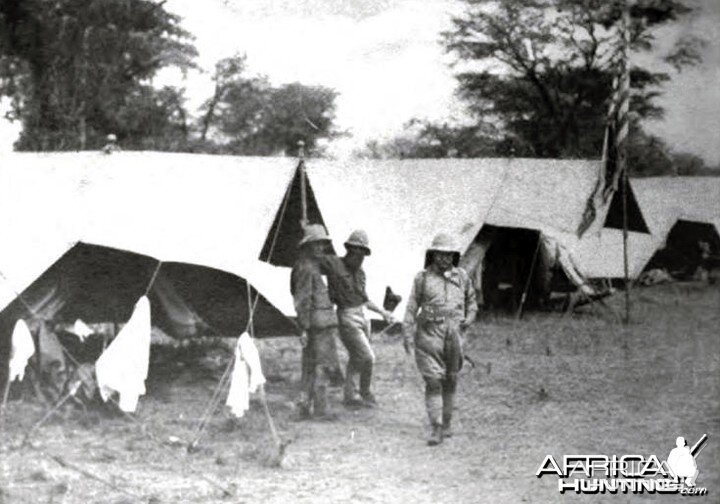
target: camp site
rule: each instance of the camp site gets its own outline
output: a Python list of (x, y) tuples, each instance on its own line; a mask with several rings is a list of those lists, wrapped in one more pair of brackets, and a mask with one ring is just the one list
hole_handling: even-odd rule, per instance
[(36, 0), (0, 2), (0, 392), (0, 503), (435, 503), (674, 502), (683, 497), (715, 503), (720, 486), (720, 136), (720, 103), (714, 77), (720, 69), (720, 8), (691, 0), (590, 2), (499, 0), (277, 1)]

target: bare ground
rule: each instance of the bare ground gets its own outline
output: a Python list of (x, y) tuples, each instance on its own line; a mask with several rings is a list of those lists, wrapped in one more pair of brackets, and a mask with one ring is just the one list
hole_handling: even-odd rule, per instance
[[(276, 467), (273, 446), (259, 403), (240, 422), (233, 422), (222, 409), (214, 414), (196, 452), (189, 455), (185, 449), (218, 382), (183, 372), (168, 383), (153, 383), (134, 420), (76, 413), (54, 419), (34, 433), (29, 447), (17, 448), (24, 432), (45, 413), (38, 405), (16, 402), (10, 403), (3, 441), (0, 503), (33, 502), (75, 503), (278, 502), (412, 502), (423, 503), (528, 502), (671, 502), (681, 497), (649, 495), (560, 496), (555, 477), (534, 475), (546, 454), (655, 454), (664, 460), (680, 434), (692, 442), (706, 432), (712, 438), (698, 458), (698, 486), (708, 487), (708, 496), (692, 498), (704, 502), (720, 502), (720, 338), (720, 290), (695, 284), (675, 284), (634, 291), (632, 324), (623, 328), (610, 310), (595, 306), (568, 318), (557, 314), (532, 314), (520, 321), (498, 317), (486, 317), (475, 329), (466, 348), (478, 367), (463, 369), (458, 394), (456, 436), (435, 448), (425, 446), (426, 428), (421, 379), (396, 338), (374, 341), (378, 358), (375, 384), (380, 406), (377, 410), (343, 411), (338, 422), (296, 421), (292, 405), (299, 373), (299, 348), (295, 339), (283, 338), (261, 343), (266, 375), (288, 378), (268, 384), (271, 411), (283, 438), (290, 441), (282, 465)], [(623, 297), (617, 296), (608, 303), (619, 314)], [(339, 389), (332, 396), (339, 406)]]

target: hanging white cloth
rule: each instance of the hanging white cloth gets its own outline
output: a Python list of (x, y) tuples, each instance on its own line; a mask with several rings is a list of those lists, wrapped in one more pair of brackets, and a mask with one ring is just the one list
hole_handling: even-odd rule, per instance
[(151, 327), (150, 301), (144, 296), (139, 299), (129, 320), (102, 354), (96, 362), (96, 376), (101, 396), (105, 402), (114, 391), (120, 394), (119, 405), (120, 409), (127, 412), (135, 412), (139, 396), (146, 394), (145, 381), (147, 377), (149, 362)]
[(86, 338), (93, 334), (93, 330), (88, 326), (82, 320), (78, 318), (75, 322), (70, 332), (78, 336), (82, 343)]
[(9, 382), (13, 382), (16, 379), (23, 380), (26, 367), (29, 359), (35, 352), (35, 345), (29, 328), (24, 320), (20, 319), (15, 324), (11, 340), (11, 356), (9, 364)]
[(266, 381), (262, 371), (259, 353), (252, 339), (247, 333), (243, 333), (239, 338), (235, 350), (235, 360), (226, 405), (230, 407), (231, 413), (237, 417), (242, 417), (249, 408), (249, 394), (256, 392), (259, 386), (263, 385)]

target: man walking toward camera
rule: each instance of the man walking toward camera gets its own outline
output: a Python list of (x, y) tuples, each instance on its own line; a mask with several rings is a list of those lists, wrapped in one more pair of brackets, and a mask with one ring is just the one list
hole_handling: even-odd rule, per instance
[[(375, 356), (370, 343), (370, 325), (364, 314), (364, 307), (379, 314), (390, 324), (393, 320), (391, 313), (379, 307), (368, 299), (366, 291), (366, 276), (362, 266), (366, 257), (372, 255), (367, 234), (361, 230), (355, 230), (344, 243), (347, 252), (343, 258), (327, 255), (321, 261), (321, 271), (327, 275), (330, 298), (337, 307), (337, 318), (339, 326), (340, 337), (349, 355), (344, 388), (344, 403), (346, 407), (375, 407), (376, 400), (371, 390), (372, 375)], [(359, 374), (360, 381), (359, 398), (356, 390), (355, 377)]]
[(441, 233), (437, 235), (426, 252), (425, 269), (416, 275), (408, 301), (403, 325), (404, 345), (409, 354), (414, 344), (416, 364), (425, 382), (425, 403), (432, 430), (427, 444), (436, 445), (452, 435), (451, 425), (458, 374), (463, 364), (462, 337), (465, 330), (475, 320), (477, 312), (476, 294), (468, 274), (458, 266), (460, 252), (449, 235)]

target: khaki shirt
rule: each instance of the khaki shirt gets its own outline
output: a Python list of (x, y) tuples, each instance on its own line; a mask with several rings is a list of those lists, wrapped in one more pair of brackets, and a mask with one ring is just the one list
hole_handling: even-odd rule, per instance
[(344, 259), (336, 256), (325, 256), (319, 260), (321, 272), (327, 274), (330, 298), (340, 309), (353, 308), (364, 305), (368, 301), (368, 297), (366, 293), (366, 277), (362, 268), (355, 270), (351, 270), (345, 263)]
[(474, 322), (477, 312), (476, 292), (468, 275), (462, 268), (454, 267), (442, 274), (438, 273), (432, 266), (416, 275), (408, 301), (403, 325), (407, 335), (413, 330), (418, 316), (443, 317), (459, 321), (464, 321), (469, 324)]
[(303, 330), (320, 329), (337, 326), (337, 319), (334, 308), (329, 296), (328, 287), (319, 267), (318, 261), (312, 258), (301, 258), (294, 265), (291, 274), (291, 291), (297, 316), (297, 322)]

